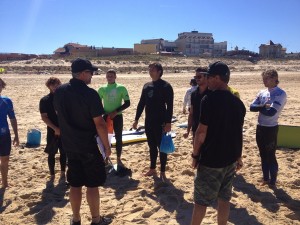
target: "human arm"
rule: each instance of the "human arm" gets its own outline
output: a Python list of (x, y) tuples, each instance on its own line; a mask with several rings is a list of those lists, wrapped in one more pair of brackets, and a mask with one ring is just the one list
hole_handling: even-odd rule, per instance
[(132, 126), (135, 129), (137, 129), (138, 121), (141, 115), (142, 114), (146, 104), (146, 100), (145, 85), (144, 87), (141, 94), (139, 102), (137, 108), (135, 117), (134, 122)]
[(188, 100), (188, 91), (187, 91), (184, 97), (183, 102), (183, 111), (182, 111), (184, 115), (186, 112), (186, 107), (188, 103), (189, 98)]
[(19, 141), (18, 130), (17, 121), (15, 117), (14, 119), (10, 119), (11, 125), (13, 129), (14, 134), (15, 136), (13, 140), (13, 145), (15, 146), (19, 146)]
[(192, 167), (195, 169), (198, 165), (198, 161), (201, 151), (201, 147), (204, 142), (206, 137), (207, 131), (208, 126), (201, 123), (200, 123), (195, 133), (194, 141), (193, 146), (192, 159)]
[(60, 136), (60, 131), (59, 127), (55, 126), (49, 118), (47, 113), (41, 113), (41, 117), (43, 121), (44, 121), (47, 126), (54, 130), (56, 136)]
[(130, 100), (125, 100), (124, 103), (125, 104), (123, 104), (114, 111), (108, 114), (112, 120), (118, 113), (119, 112), (120, 112), (124, 110), (130, 106)]
[(188, 117), (188, 121), (187, 130), (185, 134), (183, 135), (185, 139), (186, 138), (187, 138), (190, 132), (192, 126), (193, 114), (193, 104), (192, 106), (191, 104), (189, 113)]
[(93, 119), (97, 132), (98, 135), (102, 142), (105, 149), (105, 153), (106, 157), (109, 157), (111, 154), (111, 150), (108, 139), (108, 133), (105, 121), (104, 120), (101, 115), (100, 116), (95, 117)]

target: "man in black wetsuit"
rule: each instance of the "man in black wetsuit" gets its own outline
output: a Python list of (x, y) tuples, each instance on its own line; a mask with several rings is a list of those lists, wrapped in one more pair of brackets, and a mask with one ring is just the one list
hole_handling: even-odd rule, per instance
[(149, 65), (149, 73), (152, 81), (145, 84), (143, 88), (141, 96), (138, 104), (134, 123), (133, 124), (133, 128), (137, 128), (138, 121), (145, 107), (145, 130), (147, 137), (147, 141), (149, 146), (150, 154), (150, 160), (151, 162), (149, 171), (144, 176), (151, 176), (156, 175), (156, 164), (158, 153), (159, 152), (160, 159), (161, 169), (160, 177), (164, 182), (166, 179), (165, 172), (167, 160), (167, 154), (159, 151), (159, 147), (160, 145), (163, 132), (167, 132), (171, 131), (171, 123), (173, 112), (173, 103), (174, 95), (172, 86), (167, 82), (161, 79), (161, 77), (163, 74), (163, 69), (160, 63), (154, 63)]

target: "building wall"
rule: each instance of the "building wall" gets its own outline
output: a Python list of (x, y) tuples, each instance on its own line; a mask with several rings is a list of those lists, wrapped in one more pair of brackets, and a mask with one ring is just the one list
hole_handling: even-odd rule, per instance
[(180, 51), (184, 54), (188, 56), (210, 55), (218, 54), (217, 55), (225, 54), (227, 50), (227, 42), (215, 43), (213, 37), (212, 33), (198, 33), (198, 31), (193, 31), (191, 32), (187, 32), (179, 33), (178, 36), (177, 40), (175, 42), (178, 48), (178, 51)]
[(134, 44), (134, 53), (149, 54), (153, 53), (157, 53), (159, 51), (158, 46), (158, 44)]
[(264, 45), (264, 44), (259, 47), (259, 52), (260, 56), (268, 58), (280, 58), (284, 56), (285, 52), (285, 51), (282, 50), (282, 46), (280, 44), (270, 45)]

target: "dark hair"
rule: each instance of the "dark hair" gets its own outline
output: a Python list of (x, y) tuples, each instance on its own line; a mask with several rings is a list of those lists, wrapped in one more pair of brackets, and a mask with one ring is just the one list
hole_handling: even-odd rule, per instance
[(149, 67), (153, 67), (152, 66), (156, 68), (157, 71), (160, 71), (160, 78), (163, 74), (163, 68), (161, 64), (159, 63), (153, 63), (149, 65)]
[(6, 83), (0, 78), (0, 82), (3, 89), (6, 87)]
[(52, 85), (59, 84), (61, 84), (61, 82), (58, 78), (54, 77), (50, 77), (45, 83), (45, 84), (48, 88)]
[(208, 67), (199, 67), (194, 71), (197, 72), (207, 72), (208, 71)]
[(106, 72), (106, 74), (109, 73), (113, 73), (116, 77), (116, 71), (114, 69), (110, 69)]

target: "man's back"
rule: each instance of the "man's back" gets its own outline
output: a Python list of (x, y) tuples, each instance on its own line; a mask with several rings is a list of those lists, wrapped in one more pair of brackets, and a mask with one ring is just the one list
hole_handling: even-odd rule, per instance
[(201, 159), (200, 163), (207, 166), (217, 168), (226, 166), (231, 164), (237, 160), (237, 158), (241, 156), (242, 148), (242, 127), (246, 110), (244, 105), (241, 100), (228, 91), (224, 90), (216, 90), (203, 98), (201, 106), (201, 113), (200, 122), (203, 124), (208, 126), (206, 138), (201, 150)]
[(70, 82), (61, 86), (56, 90), (54, 100), (54, 107), (58, 113), (58, 117), (60, 126), (62, 133), (62, 140), (65, 150), (71, 152), (80, 152), (85, 151), (90, 148), (95, 149), (95, 141), (94, 137), (97, 133), (96, 128), (94, 124), (93, 118), (99, 116), (103, 113), (103, 109), (102, 104), (98, 95), (96, 91), (88, 87), (82, 81), (75, 79), (71, 79)]

